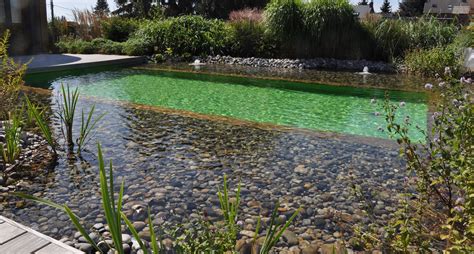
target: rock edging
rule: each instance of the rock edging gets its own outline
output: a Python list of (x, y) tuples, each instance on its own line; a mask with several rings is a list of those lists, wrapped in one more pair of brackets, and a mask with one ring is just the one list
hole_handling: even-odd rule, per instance
[(300, 59), (278, 59), (256, 58), (255, 57), (247, 58), (224, 56), (216, 55), (218, 56), (209, 56), (201, 61), (211, 64), (217, 64), (240, 65), (258, 67), (288, 68), (297, 69), (319, 69), (340, 70), (361, 71), (366, 65), (371, 72), (375, 72), (392, 73), (396, 72), (396, 68), (393, 64), (382, 62), (363, 60), (344, 60), (328, 58)]

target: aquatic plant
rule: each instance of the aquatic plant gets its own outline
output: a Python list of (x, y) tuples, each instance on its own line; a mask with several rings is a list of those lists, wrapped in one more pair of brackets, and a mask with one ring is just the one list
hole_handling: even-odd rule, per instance
[(92, 117), (95, 111), (95, 105), (93, 105), (88, 114), (87, 118), (85, 118), (84, 110), (82, 110), (82, 114), (80, 132), (78, 139), (76, 141), (78, 147), (77, 152), (80, 155), (81, 151), (85, 146), (90, 139), (90, 134), (100, 120), (104, 117), (105, 113), (97, 117), (93, 120), (92, 121)]
[(49, 126), (44, 118), (44, 114), (39, 109), (39, 107), (33, 104), (28, 97), (25, 97), (26, 103), (27, 103), (27, 107), (28, 117), (34, 119), (36, 124), (40, 130), (43, 136), (53, 151), (55, 155), (57, 155), (56, 144), (56, 143), (54, 139), (53, 134)]
[[(123, 253), (122, 237), (121, 224), (122, 226), (121, 214), (124, 186), (124, 179), (122, 181), (117, 201), (115, 201), (114, 193), (113, 168), (112, 162), (110, 160), (109, 169), (109, 176), (107, 177), (105, 164), (100, 144), (98, 144), (98, 156), (101, 194), (101, 198), (103, 206), (103, 210), (115, 248), (118, 253)], [(72, 223), (81, 234), (95, 249), (101, 253), (104, 253), (91, 238), (85, 229), (79, 221), (79, 218), (66, 204), (60, 205), (51, 201), (27, 194), (21, 193), (13, 193), (13, 195), (43, 204), (60, 210), (67, 213)]]
[(3, 124), (5, 131), (5, 144), (0, 143), (0, 154), (2, 158), (4, 164), (13, 164), (19, 156), (21, 152), (20, 139), (21, 127), (21, 123), (20, 119), (18, 115), (14, 113), (9, 113), (9, 119), (3, 122)]
[(64, 86), (65, 85), (61, 85), (62, 98), (62, 102), (59, 107), (60, 107), (58, 115), (61, 120), (62, 125), (63, 123), (65, 130), (65, 134), (63, 129), (61, 129), (66, 140), (68, 146), (71, 151), (74, 146), (73, 137), (73, 129), (74, 117), (78, 100), (79, 98), (79, 92), (77, 87), (72, 93), (68, 85), (66, 90)]
[(219, 190), (217, 194), (219, 199), (221, 210), (222, 210), (224, 219), (233, 238), (236, 240), (237, 234), (237, 226), (236, 224), (237, 220), (240, 200), (241, 185), (239, 181), (236, 194), (234, 201), (229, 196), (229, 191), (227, 183), (227, 176), (225, 173), (224, 177), (223, 190)]
[[(277, 202), (271, 216), (270, 223), (269, 227), (268, 227), (264, 242), (261, 248), (259, 253), (262, 254), (266, 254), (270, 253), (270, 250), (276, 245), (283, 234), (293, 221), (299, 213), (299, 209), (296, 210), (292, 215), (286, 222), (286, 223), (282, 225), (277, 225), (276, 220), (278, 213), (279, 202)], [(254, 243), (256, 238), (257, 237), (254, 237)]]
[[(66, 141), (69, 151), (72, 152), (74, 147), (73, 132), (73, 128), (75, 119), (76, 109), (80, 94), (77, 88), (71, 91), (68, 85), (65, 89), (64, 85), (61, 85), (62, 100), (59, 107), (59, 111), (58, 115), (61, 120), (62, 126), (61, 131)], [(76, 143), (78, 147), (77, 152), (79, 155), (86, 144), (89, 140), (91, 132), (102, 118), (106, 114), (103, 114), (92, 120), (92, 117), (95, 111), (95, 103), (90, 110), (86, 118), (83, 110), (82, 112), (81, 125), (80, 127), (79, 136), (76, 140)]]

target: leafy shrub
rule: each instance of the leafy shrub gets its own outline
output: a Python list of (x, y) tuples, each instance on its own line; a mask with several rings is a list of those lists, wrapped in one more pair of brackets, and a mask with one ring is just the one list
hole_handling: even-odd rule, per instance
[(8, 116), (8, 112), (12, 111), (16, 105), (15, 103), (18, 98), (18, 94), (21, 86), (24, 82), (23, 77), (26, 71), (26, 65), (19, 64), (15, 63), (13, 59), (9, 57), (8, 52), (8, 44), (10, 36), (9, 30), (7, 30), (0, 39), (0, 71), (1, 75), (0, 80), (0, 119), (6, 116)]
[(121, 17), (113, 17), (103, 21), (102, 24), (103, 35), (105, 39), (107, 39), (118, 42), (123, 42), (128, 40), (129, 36), (135, 32), (138, 28), (139, 25), (137, 20)]
[(95, 51), (94, 53), (103, 54), (113, 54), (118, 55), (123, 54), (123, 50), (124, 46), (123, 43), (118, 42), (101, 38), (96, 38), (98, 39), (95, 39), (90, 42)]
[(399, 57), (403, 57), (408, 51), (412, 51), (416, 49), (427, 49), (444, 46), (452, 42), (457, 33), (457, 29), (454, 25), (441, 22), (436, 19), (423, 17), (417, 20), (409, 21), (398, 19), (372, 20), (367, 21), (363, 25), (371, 34), (376, 46), (375, 51), (377, 58), (392, 61)]
[(124, 46), (127, 53), (133, 52), (132, 45), (140, 45), (145, 47), (137, 52), (144, 52), (148, 53), (153, 52), (162, 53), (171, 48), (175, 55), (182, 56), (217, 54), (223, 53), (228, 43), (228, 28), (224, 22), (216, 20), (208, 20), (198, 16), (182, 16), (164, 20), (152, 21), (147, 21), (141, 24), (136, 33), (127, 42), (128, 46)]
[(429, 49), (429, 48), (441, 46), (449, 44), (454, 40), (458, 32), (457, 28), (454, 24), (444, 23), (433, 17), (423, 17), (415, 21), (407, 22), (403, 23), (405, 31), (408, 36), (409, 43), (408, 47), (411, 49), (418, 48)]
[(407, 53), (404, 60), (404, 63), (407, 69), (407, 72), (415, 74), (429, 76), (433, 76), (438, 73), (442, 73), (446, 65), (447, 66), (452, 66), (453, 73), (458, 73), (460, 69), (462, 61), (462, 50), (458, 48), (453, 45), (450, 45), (446, 47), (438, 47), (430, 49), (416, 49)]
[(303, 6), (303, 21), (304, 31), (306, 39), (309, 43), (309, 51), (312, 56), (330, 57), (339, 58), (351, 58), (351, 52), (356, 51), (353, 47), (358, 32), (357, 22), (353, 14), (353, 9), (347, 0), (313, 0)]
[[(429, 134), (426, 133), (426, 144), (415, 144), (408, 136), (408, 130), (412, 127), (408, 115), (402, 124), (398, 123), (396, 113), (400, 106), (391, 104), (387, 99), (384, 105), (388, 130), (401, 146), (401, 153), (407, 161), (407, 169), (405, 181), (405, 193), (400, 196), (399, 207), (392, 219), (380, 225), (373, 220), (373, 215), (369, 210), (368, 229), (360, 231), (359, 237), (362, 248), (368, 250), (378, 249), (385, 253), (427, 253), (440, 250), (447, 253), (474, 253), (474, 216), (474, 196), (473, 173), (474, 161), (473, 157), (474, 139), (472, 129), (474, 119), (473, 115), (471, 81), (464, 79), (460, 80), (453, 78), (450, 68), (446, 68), (444, 74), (439, 75), (439, 84), (434, 86), (428, 83), (425, 87), (429, 89), (439, 89), (440, 96), (436, 106), (436, 112), (432, 114), (433, 124)], [(381, 226), (385, 226), (383, 231), (375, 230)]]
[(232, 55), (242, 57), (272, 57), (276, 54), (278, 43), (274, 36), (266, 31), (264, 24), (257, 22), (249, 20), (243, 20), (239, 21), (235, 21), (230, 23), (231, 33), (231, 38), (230, 51)]
[(281, 45), (280, 57), (301, 58), (325, 57), (342, 58), (366, 58), (371, 56), (370, 41), (367, 31), (362, 28), (353, 16), (353, 11), (352, 7), (347, 0), (339, 0), (335, 1), (325, 0), (316, 0), (305, 3), (295, 0), (273, 0), (267, 7), (265, 11), (266, 23), (269, 31), (277, 38)]

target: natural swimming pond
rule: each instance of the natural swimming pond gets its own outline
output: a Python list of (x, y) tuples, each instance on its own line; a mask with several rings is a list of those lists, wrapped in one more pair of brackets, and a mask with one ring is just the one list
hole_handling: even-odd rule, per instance
[[(49, 173), (24, 186), (28, 193), (69, 205), (88, 226), (106, 222), (100, 212), (101, 207), (95, 142), (101, 142), (106, 159), (114, 162), (114, 177), (125, 180), (124, 212), (135, 222), (145, 221), (137, 209), (151, 208), (155, 225), (166, 227), (180, 224), (207, 214), (211, 219), (219, 216), (219, 201), (216, 194), (226, 173), (232, 186), (242, 181), (241, 219), (245, 229), (255, 229), (257, 216), (268, 218), (276, 200), (281, 202), (281, 215), (287, 219), (296, 208), (304, 207), (290, 231), (306, 242), (328, 243), (343, 237), (347, 239), (350, 233), (334, 234), (344, 230), (339, 222), (332, 219), (331, 214), (338, 210), (350, 223), (363, 221), (360, 202), (354, 199), (350, 186), (353, 181), (378, 193), (373, 198), (377, 220), (386, 220), (395, 209), (396, 190), (402, 188), (404, 163), (396, 146), (377, 130), (377, 124), (383, 124), (383, 118), (374, 115), (380, 105), (371, 104), (372, 97), (381, 102), (386, 91), (379, 89), (358, 89), (347, 87), (272, 80), (137, 69), (116, 69), (99, 71), (33, 75), (26, 81), (29, 85), (46, 88), (36, 95), (55, 113), (58, 88), (62, 82), (79, 87), (83, 95), (78, 103), (78, 110), (89, 109), (94, 102), (97, 106), (97, 115), (106, 113), (81, 159), (71, 159), (64, 153), (60, 153), (57, 163)], [(9, 202), (0, 205), (1, 213), (55, 238), (73, 237), (75, 231), (65, 215), (52, 208), (30, 203)], [(424, 94), (391, 91), (394, 103), (405, 102), (404, 113), (415, 113), (415, 123), (425, 126), (427, 105)], [(319, 130), (327, 130), (340, 134), (332, 136), (319, 135)], [(199, 117), (208, 114), (230, 117), (231, 121), (218, 117)], [(58, 118), (52, 117), (52, 126), (59, 127)], [(264, 128), (261, 122), (270, 123), (274, 128)], [(161, 108), (180, 109), (169, 112)], [(289, 129), (278, 126), (291, 126), (299, 128)], [(186, 114), (189, 110), (200, 114)], [(319, 123), (311, 123), (314, 116)], [(356, 138), (366, 136), (367, 141)], [(299, 131), (301, 127), (311, 131)], [(329, 118), (321, 118), (318, 113)]]
[[(358, 135), (369, 137), (388, 138), (388, 134), (384, 131), (386, 124), (383, 114), (383, 104), (386, 92), (392, 103), (403, 103), (398, 115), (401, 119), (409, 115), (414, 126), (426, 129), (427, 107), (426, 97), (424, 93), (393, 91), (371, 88), (358, 88), (347, 86), (338, 86), (277, 80), (235, 77), (184, 72), (136, 69), (124, 69), (76, 76), (60, 77), (42, 84), (58, 90), (61, 84), (67, 84), (80, 89), (82, 95), (117, 101), (122, 101), (145, 105), (188, 111), (207, 115), (222, 116), (248, 121), (339, 133)], [(424, 137), (414, 128), (410, 136), (420, 142)]]

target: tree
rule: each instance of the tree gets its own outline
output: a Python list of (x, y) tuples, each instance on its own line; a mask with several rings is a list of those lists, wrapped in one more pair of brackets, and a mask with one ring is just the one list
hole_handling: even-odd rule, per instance
[(149, 13), (152, 8), (151, 8), (153, 0), (115, 0), (116, 3), (118, 7), (117, 10), (113, 11), (113, 14), (118, 15), (134, 18), (144, 18), (149, 17)]
[(384, 0), (384, 1), (380, 9), (382, 13), (389, 14), (387, 13), (391, 13), (391, 5), (389, 0)]
[(404, 16), (409, 17), (419, 16), (423, 14), (424, 5), (426, 1), (427, 0), (403, 0), (400, 4), (399, 9), (400, 16)]
[(100, 15), (108, 14), (110, 12), (109, 7), (107, 1), (108, 0), (97, 0), (96, 7), (95, 5), (94, 12), (97, 14), (102, 14)]
[(358, 5), (368, 5), (368, 4), (367, 0), (363, 0), (359, 2)]

